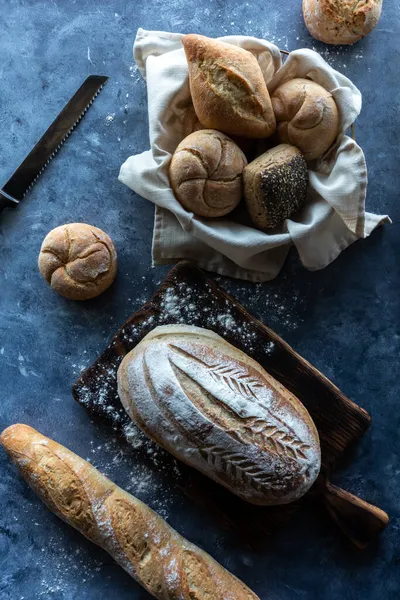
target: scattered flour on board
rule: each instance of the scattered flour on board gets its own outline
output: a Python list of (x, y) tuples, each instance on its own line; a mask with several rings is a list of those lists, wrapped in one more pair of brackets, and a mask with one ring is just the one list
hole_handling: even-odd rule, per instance
[[(119, 337), (130, 348), (155, 327), (168, 323), (190, 324), (216, 331), (220, 335), (234, 341), (239, 337), (244, 351), (250, 353), (255, 349), (258, 338), (258, 331), (251, 322), (247, 322), (227, 299), (224, 307), (216, 300), (208, 283), (203, 289), (183, 282), (164, 290), (160, 306), (161, 311), (156, 312), (137, 324), (125, 326), (120, 332)], [(258, 284), (238, 286), (237, 282), (232, 285), (234, 292), (253, 313), (252, 307), (259, 308), (261, 302), (263, 307), (263, 315), (255, 314), (271, 328), (297, 329), (299, 320), (297, 307), (302, 302), (295, 289), (290, 289), (284, 301), (275, 289), (263, 284)], [(118, 397), (116, 386), (116, 379), (118, 364), (109, 364), (96, 374), (96, 385), (88, 387), (81, 386), (79, 397), (80, 403), (88, 407), (95, 405), (96, 413), (101, 413), (112, 426), (113, 431), (117, 432), (126, 426), (127, 417)], [(133, 427), (123, 431), (124, 436), (134, 449), (140, 448), (145, 442), (157, 447)], [(263, 350), (266, 355), (274, 352), (275, 345), (272, 341), (265, 344)], [(78, 370), (87, 365), (78, 365), (74, 363), (72, 367)]]
[[(222, 336), (228, 336), (240, 337), (243, 349), (247, 352), (254, 351), (254, 345), (258, 338), (258, 332), (251, 323), (246, 322), (227, 300), (223, 309), (213, 296), (212, 290), (207, 288), (200, 290), (181, 281), (176, 288), (170, 287), (165, 290), (161, 304), (161, 310), (159, 314), (150, 315), (147, 319), (134, 326), (127, 325), (119, 332), (122, 339), (128, 346), (136, 343), (147, 333), (157, 326), (172, 322), (186, 324), (190, 324), (214, 330)], [(81, 387), (80, 392), (80, 402), (87, 406), (94, 403), (96, 407), (112, 424), (116, 432), (126, 421), (126, 416), (123, 408), (119, 401), (116, 386), (116, 374), (118, 365), (110, 365), (96, 375), (97, 379), (96, 389)], [(283, 302), (276, 293), (267, 293), (264, 286), (260, 287), (256, 285), (252, 292), (252, 297), (255, 302), (262, 293), (262, 300), (267, 310), (268, 318), (267, 325), (273, 326), (279, 323), (287, 328), (297, 328), (297, 322), (294, 318), (293, 304), (298, 301), (296, 295), (292, 293), (290, 303)], [(269, 355), (274, 349), (274, 342), (269, 342), (264, 347), (264, 352)], [(71, 366), (79, 372), (81, 365), (74, 364)], [(249, 287), (243, 289), (249, 291)]]
[[(299, 311), (303, 303), (298, 291), (291, 282), (285, 282), (284, 292), (278, 290), (274, 287), (264, 283), (246, 284), (241, 285), (239, 282), (228, 280), (223, 283), (228, 292), (240, 300), (247, 310), (266, 325), (279, 332), (296, 330), (302, 321)], [(220, 277), (215, 278), (219, 281)], [(283, 274), (282, 282), (285, 276)]]

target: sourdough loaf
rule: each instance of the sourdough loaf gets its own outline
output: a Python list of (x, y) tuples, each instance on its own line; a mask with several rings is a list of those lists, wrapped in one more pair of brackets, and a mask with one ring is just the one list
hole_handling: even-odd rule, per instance
[(155, 328), (124, 358), (118, 371), (118, 388), (121, 401), (133, 421), (150, 437), (184, 462), (196, 468), (247, 501), (261, 505), (288, 503), (302, 496), (316, 479), (320, 468), (320, 450), (318, 433), (309, 414), (300, 401), (264, 370), (258, 363), (211, 331), (192, 326), (180, 325), (169, 325)]
[(227, 571), (207, 554), (183, 538), (149, 507), (114, 484), (87, 462), (64, 447), (40, 434), (29, 426), (18, 424), (6, 429), (1, 435), (0, 442), (27, 482), (52, 511), (110, 554), (118, 563), (152, 595), (159, 600), (260, 600), (257, 596), (243, 583)]

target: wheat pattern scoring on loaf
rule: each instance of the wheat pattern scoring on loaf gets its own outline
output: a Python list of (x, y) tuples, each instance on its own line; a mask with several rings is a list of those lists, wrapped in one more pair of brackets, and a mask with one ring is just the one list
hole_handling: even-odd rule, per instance
[(303, 405), (254, 361), (212, 332), (191, 326), (174, 325), (156, 328), (123, 360), (118, 373), (120, 400), (135, 423), (157, 442), (183, 461), (195, 467), (246, 500), (258, 504), (277, 504), (292, 501), (305, 493), (317, 477), (320, 466), (320, 452), (318, 434), (312, 421)]
[[(258, 445), (277, 454), (283, 454), (290, 458), (299, 458), (306, 459), (307, 457), (304, 451), (309, 450), (310, 446), (296, 438), (294, 432), (287, 426), (280, 422), (278, 418), (273, 416), (265, 408), (266, 418), (245, 418), (239, 414), (235, 413), (236, 429), (225, 426), (228, 432), (242, 442), (246, 436)], [(185, 352), (187, 357), (202, 364), (207, 370), (212, 379), (223, 386), (227, 386), (229, 390), (252, 400), (258, 401), (257, 392), (263, 387), (259, 380), (244, 373), (240, 369), (229, 367), (223, 364), (208, 364), (193, 355)], [(214, 396), (214, 404), (220, 404), (221, 414), (224, 410), (229, 414), (229, 409)], [(170, 344), (169, 347), (176, 352), (181, 352), (179, 348)], [(206, 412), (206, 405), (202, 408), (197, 402), (196, 407), (201, 411)], [(211, 409), (211, 420), (216, 421), (216, 415), (213, 415)], [(188, 397), (192, 402), (196, 403), (195, 397)], [(186, 371), (185, 376), (190, 377)], [(208, 407), (212, 409), (213, 403)]]

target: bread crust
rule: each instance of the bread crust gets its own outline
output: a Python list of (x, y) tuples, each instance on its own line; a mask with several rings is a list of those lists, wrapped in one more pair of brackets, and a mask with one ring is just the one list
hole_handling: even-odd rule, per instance
[(360, 40), (372, 31), (378, 23), (382, 8), (382, 0), (303, 0), (303, 14), (306, 26), (312, 36), (316, 39), (324, 42), (328, 44), (352, 44)]
[(29, 485), (55, 514), (105, 550), (137, 581), (158, 600), (198, 600), (223, 598), (227, 600), (259, 600), (258, 596), (206, 553), (182, 537), (156, 513), (143, 503), (114, 484), (87, 462), (64, 447), (26, 425), (16, 424), (7, 428), (0, 437), (0, 442)]
[(229, 135), (236, 135), (251, 138), (266, 138), (274, 133), (276, 125), (269, 94), (257, 59), (247, 50), (219, 41), (195, 34), (184, 35), (182, 40), (188, 63), (190, 88), (195, 110), (200, 122), (209, 129), (217, 129)]
[(316, 479), (320, 468), (320, 450), (318, 433), (309, 414), (300, 401), (264, 370), (258, 363), (211, 331), (188, 325), (168, 325), (155, 328), (123, 359), (118, 371), (118, 390), (121, 401), (132, 420), (150, 437), (184, 462), (196, 468), (248, 502), (261, 505), (288, 503), (302, 496)]

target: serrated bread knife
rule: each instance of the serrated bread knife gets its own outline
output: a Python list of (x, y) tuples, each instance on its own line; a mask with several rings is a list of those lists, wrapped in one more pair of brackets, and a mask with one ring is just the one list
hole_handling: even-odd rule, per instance
[(69, 101), (21, 164), (0, 191), (0, 212), (6, 207), (14, 207), (18, 205), (33, 184), (49, 163), (63, 143), (82, 118), (108, 79), (106, 76), (91, 75), (87, 78)]

